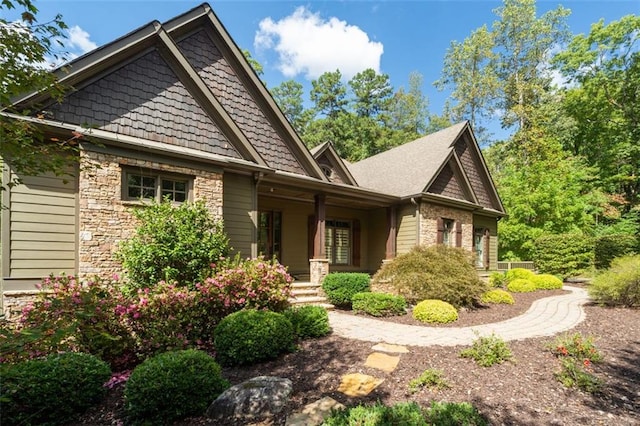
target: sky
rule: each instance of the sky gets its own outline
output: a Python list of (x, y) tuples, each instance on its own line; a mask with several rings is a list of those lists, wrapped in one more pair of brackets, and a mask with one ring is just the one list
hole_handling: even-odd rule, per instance
[[(440, 114), (449, 93), (436, 90), (433, 84), (441, 75), (444, 56), (452, 41), (461, 42), (475, 29), (485, 24), (490, 27), (496, 17), (493, 11), (501, 5), (501, 1), (475, 0), (414, 0), (410, 1), (328, 0), (287, 1), (210, 0), (209, 4), (237, 44), (250, 52), (264, 67), (263, 79), (270, 88), (290, 78), (304, 84), (307, 99), (310, 82), (325, 72), (340, 69), (346, 80), (367, 67), (388, 75), (395, 90), (407, 86), (409, 74), (417, 70), (424, 78), (423, 93), (428, 97), (430, 113)], [(203, 1), (175, 0), (33, 0), (39, 10), (38, 21), (44, 22), (59, 13), (69, 28), (66, 48), (72, 56), (78, 56), (130, 32), (154, 20), (164, 22), (199, 5)], [(572, 11), (568, 19), (570, 31), (575, 34), (589, 32), (591, 24), (603, 18), (606, 23), (619, 19), (624, 15), (640, 13), (640, 0), (537, 0), (538, 15), (562, 5)], [(497, 138), (509, 136), (495, 124), (489, 127)], [(16, 19), (10, 12), (3, 10), (4, 19)]]

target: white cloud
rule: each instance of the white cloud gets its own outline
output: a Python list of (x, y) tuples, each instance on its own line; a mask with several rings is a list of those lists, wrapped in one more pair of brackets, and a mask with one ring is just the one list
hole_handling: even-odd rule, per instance
[(86, 31), (79, 27), (80, 26), (75, 25), (68, 30), (68, 47), (71, 48), (80, 50), (82, 54), (97, 48), (97, 44), (90, 40), (90, 35)]
[(368, 35), (358, 27), (333, 17), (325, 21), (318, 13), (313, 13), (304, 7), (299, 7), (291, 15), (276, 21), (269, 17), (262, 20), (253, 42), (256, 49), (274, 50), (278, 56), (277, 68), (289, 79), (302, 74), (308, 79), (316, 79), (325, 72), (339, 69), (346, 80), (368, 67), (380, 73), (380, 59), (383, 52), (383, 44), (370, 40)]

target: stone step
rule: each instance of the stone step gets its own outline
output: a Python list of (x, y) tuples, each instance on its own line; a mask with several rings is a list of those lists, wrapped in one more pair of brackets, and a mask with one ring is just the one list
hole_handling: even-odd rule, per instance
[(300, 282), (294, 281), (291, 285), (292, 288), (321, 288), (321, 285), (308, 282)]
[(301, 297), (295, 297), (289, 298), (289, 303), (293, 306), (313, 305), (318, 306), (324, 307), (324, 308), (329, 310), (334, 308), (334, 306), (328, 303), (326, 297), (314, 296), (303, 296)]
[(313, 288), (299, 288), (301, 289), (296, 288), (292, 288), (291, 294), (295, 297), (304, 296), (318, 296), (318, 290)]

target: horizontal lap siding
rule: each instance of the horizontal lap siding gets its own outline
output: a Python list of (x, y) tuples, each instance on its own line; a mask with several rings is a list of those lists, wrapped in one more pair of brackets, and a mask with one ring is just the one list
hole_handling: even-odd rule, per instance
[(76, 198), (77, 186), (75, 178), (71, 177), (64, 178), (46, 175), (35, 177), (25, 177), (22, 184), (10, 189), (10, 226), (9, 265), (8, 278), (43, 278), (51, 273), (58, 274), (63, 271), (69, 274), (75, 274), (77, 249), (76, 232), (77, 221), (76, 210)]
[(412, 205), (401, 206), (398, 212), (398, 218), (397, 237), (396, 250), (398, 255), (409, 252), (417, 243), (417, 231), (416, 208)]
[(230, 244), (233, 248), (234, 253), (240, 253), (242, 257), (249, 257), (252, 255), (251, 250), (255, 233), (255, 226), (253, 217), (254, 203), (254, 193), (252, 177), (225, 173), (223, 177), (223, 209), (224, 225), (225, 231), (230, 240)]

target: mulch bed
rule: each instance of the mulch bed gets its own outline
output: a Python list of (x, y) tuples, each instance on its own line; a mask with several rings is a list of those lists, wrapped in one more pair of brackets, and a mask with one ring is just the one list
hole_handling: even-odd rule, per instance
[[(225, 369), (223, 373), (233, 385), (260, 374), (287, 377), (293, 381), (294, 392), (285, 412), (273, 419), (255, 425), (284, 425), (287, 415), (324, 396), (329, 396), (348, 406), (379, 401), (389, 405), (405, 401), (414, 401), (426, 407), (433, 401), (472, 402), (492, 424), (519, 425), (640, 425), (640, 310), (601, 307), (589, 305), (585, 308), (587, 318), (572, 331), (594, 336), (596, 345), (604, 356), (604, 362), (594, 365), (594, 373), (606, 383), (602, 393), (594, 395), (563, 387), (554, 377), (560, 363), (545, 347), (554, 338), (538, 338), (509, 342), (516, 361), (487, 368), (477, 366), (472, 360), (458, 357), (462, 347), (409, 347), (410, 353), (402, 355), (397, 370), (388, 374), (363, 366), (372, 349), (373, 343), (345, 339), (334, 335), (303, 342), (297, 352), (285, 355), (277, 360), (247, 367)], [(459, 320), (451, 325), (457, 327), (501, 321), (520, 314), (527, 310), (535, 299), (563, 291), (515, 294), (516, 304), (462, 313)], [(100, 405), (92, 408), (72, 425), (120, 425), (123, 413), (122, 386), (109, 392)], [(367, 397), (351, 398), (336, 391), (342, 374), (359, 372), (385, 378), (384, 382)], [(441, 369), (452, 388), (441, 390), (423, 389), (413, 394), (408, 393), (408, 382), (428, 368)], [(178, 425), (208, 425), (214, 423), (202, 416), (181, 421)], [(411, 319), (403, 317), (392, 320), (410, 323)]]

